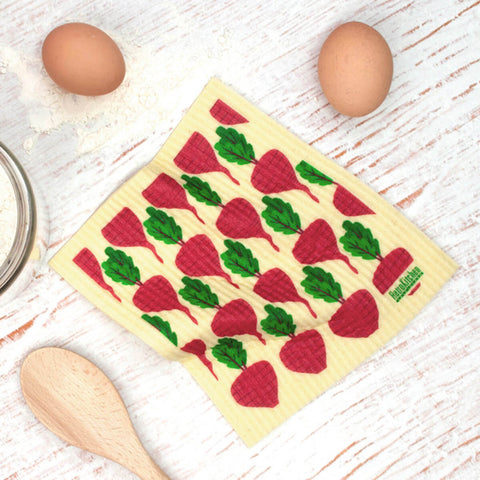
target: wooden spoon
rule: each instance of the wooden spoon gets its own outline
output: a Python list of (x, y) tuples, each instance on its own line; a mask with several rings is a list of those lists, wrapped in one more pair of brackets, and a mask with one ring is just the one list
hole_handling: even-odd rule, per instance
[(83, 357), (70, 351), (59, 348), (41, 348), (28, 355), (21, 368), (20, 379), (25, 400), (37, 418), (51, 431), (72, 445), (112, 460), (124, 466), (143, 480), (169, 480), (144, 449), (134, 429), (123, 401), (113, 384), (98, 367)]

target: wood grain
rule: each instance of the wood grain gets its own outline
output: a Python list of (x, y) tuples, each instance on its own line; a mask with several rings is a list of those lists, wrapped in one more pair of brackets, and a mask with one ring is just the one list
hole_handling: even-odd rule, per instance
[[(246, 449), (217, 410), (180, 365), (166, 361), (89, 304), (45, 266), (23, 295), (0, 312), (0, 411), (1, 427), (0, 479), (135, 478), (115, 464), (65, 445), (41, 426), (25, 408), (17, 375), (22, 359), (33, 349), (47, 345), (68, 347), (94, 360), (119, 388), (145, 446), (175, 479), (350, 479), (471, 479), (480, 477), (480, 386), (477, 369), (480, 359), (479, 187), (480, 117), (479, 1), (469, 0), (352, 2), (319, 0), (262, 2), (206, 1), (157, 2), (96, 0), (82, 1), (22, 0), (1, 4), (5, 20), (0, 27), (1, 139), (23, 163), (42, 195), (41, 204), (50, 217), (49, 257), (72, 235), (111, 191), (153, 156), (209, 78), (216, 75), (300, 137), (353, 172), (392, 203), (451, 255), (461, 267), (455, 277), (405, 330), (377, 354), (250, 450)], [(84, 122), (70, 118), (54, 128), (48, 128), (57, 111), (73, 103), (46, 105), (35, 103), (48, 79), (41, 74), (40, 45), (47, 32), (65, 21), (85, 21), (109, 32), (127, 54), (127, 71), (132, 69), (124, 105), (109, 128), (99, 114)], [(316, 75), (316, 58), (323, 40), (336, 25), (353, 19), (373, 25), (386, 37), (394, 56), (394, 77), (391, 91), (381, 108), (366, 117), (352, 120), (334, 112), (322, 94)]]
[(69, 350), (53, 347), (38, 349), (29, 354), (21, 366), (20, 379), (23, 394), (26, 402), (38, 420), (51, 431), (71, 445), (115, 461), (124, 466), (144, 480), (169, 480), (144, 449), (133, 427), (124, 403), (110, 380), (89, 360)]

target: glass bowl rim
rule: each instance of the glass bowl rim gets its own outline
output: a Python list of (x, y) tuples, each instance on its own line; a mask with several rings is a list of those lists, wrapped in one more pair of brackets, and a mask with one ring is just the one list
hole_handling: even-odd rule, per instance
[(24, 268), (31, 254), (34, 245), (37, 223), (37, 214), (34, 194), (29, 180), (25, 171), (19, 162), (9, 149), (4, 144), (0, 142), (0, 168), (3, 168), (12, 184), (15, 195), (17, 210), (17, 226), (13, 242), (6, 261), (0, 265), (0, 296), (13, 284)]

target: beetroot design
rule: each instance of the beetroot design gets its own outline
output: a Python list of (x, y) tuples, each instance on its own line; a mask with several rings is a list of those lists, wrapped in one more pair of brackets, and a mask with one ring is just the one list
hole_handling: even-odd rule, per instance
[(198, 132), (194, 132), (186, 143), (174, 159), (174, 163), (182, 170), (186, 173), (193, 174), (197, 174), (215, 172), (221, 172), (228, 176), (237, 186), (240, 183), (230, 174), (229, 170), (222, 166), (218, 161), (214, 150), (206, 138)]
[(146, 210), (149, 217), (144, 223), (147, 233), (157, 240), (169, 245), (179, 245), (180, 249), (176, 256), (175, 263), (178, 269), (185, 275), (194, 277), (205, 276), (218, 276), (223, 278), (236, 288), (239, 288), (237, 284), (233, 283), (229, 275), (223, 271), (221, 267), (218, 253), (213, 243), (207, 235), (203, 234), (199, 234), (192, 237), (186, 241), (183, 240), (182, 228), (177, 224), (174, 218), (163, 211), (149, 206)]
[(289, 337), (289, 339), (283, 346), (280, 351), (280, 358), (285, 367), (293, 372), (313, 374), (317, 374), (323, 371), (327, 366), (327, 357), (325, 344), (322, 337), (318, 331), (314, 329), (309, 329), (299, 334), (295, 334), (296, 326), (293, 321), (293, 317), (287, 313), (284, 309), (270, 305), (266, 305), (265, 310), (268, 316), (261, 321), (262, 328), (266, 333), (279, 337)]
[(162, 264), (163, 262), (162, 258), (157, 253), (154, 246), (149, 242), (147, 241), (141, 222), (133, 211), (129, 208), (125, 206), (101, 231), (101, 232), (105, 239), (112, 245), (118, 247), (147, 247)]
[(270, 363), (264, 360), (259, 361), (247, 367), (247, 353), (240, 341), (232, 338), (221, 338), (218, 342), (212, 349), (213, 356), (220, 362), (224, 364), (229, 368), (241, 370), (240, 374), (233, 383), (230, 390), (233, 398), (240, 405), (245, 407), (268, 408), (273, 408), (278, 405), (279, 401), (278, 396), (278, 381), (275, 371)]
[(365, 227), (359, 222), (344, 221), (343, 226), (345, 233), (340, 239), (344, 249), (354, 256), (360, 257), (365, 260), (376, 260), (380, 262), (373, 275), (373, 284), (381, 294), (385, 294), (388, 290), (399, 278), (402, 274), (409, 266), (413, 262), (413, 258), (407, 250), (400, 247), (393, 250), (384, 257), (381, 255), (379, 243), (377, 239), (373, 237), (371, 230)]
[(211, 325), (212, 332), (219, 337), (230, 337), (238, 335), (251, 335), (257, 338), (262, 344), (266, 343), (261, 334), (257, 329), (257, 317), (255, 312), (251, 305), (245, 300), (240, 298), (232, 300), (221, 306), (217, 294), (212, 291), (211, 287), (200, 280), (185, 277), (181, 280), (185, 286), (178, 292), (183, 299), (194, 305), (204, 309), (216, 309)]
[(219, 380), (213, 368), (212, 362), (207, 358), (206, 353), (207, 348), (204, 341), (200, 339), (194, 339), (184, 345), (181, 349), (183, 351), (195, 355), (209, 370), (216, 380)]
[(105, 282), (100, 264), (94, 254), (88, 248), (84, 248), (73, 258), (73, 262), (79, 267), (93, 280), (103, 289), (109, 292), (117, 301), (121, 302), (120, 298), (114, 291), (112, 287)]
[(143, 197), (156, 208), (177, 209), (182, 209), (191, 211), (202, 224), (206, 223), (198, 215), (196, 209), (191, 205), (188, 202), (185, 190), (175, 179), (164, 173), (162, 173), (144, 190), (142, 192)]
[(299, 234), (299, 237), (292, 251), (293, 255), (297, 261), (303, 264), (313, 264), (330, 260), (342, 260), (356, 275), (358, 271), (355, 267), (351, 265), (349, 258), (340, 252), (334, 232), (328, 223), (323, 219), (314, 220), (304, 231), (301, 227), (301, 221), (299, 215), (293, 209), (290, 203), (286, 202), (279, 198), (273, 198), (265, 196), (262, 201), (268, 207), (261, 213), (265, 219), (267, 224), (275, 231), (287, 235)]
[(333, 333), (341, 337), (354, 338), (366, 338), (373, 334), (380, 327), (378, 322), (379, 316), (378, 308), (374, 298), (369, 291), (365, 289), (361, 289), (355, 292), (346, 299), (344, 298), (340, 284), (335, 281), (332, 274), (327, 272), (319, 267), (306, 266), (303, 271), (307, 276), (301, 283), (307, 293), (328, 303), (341, 303), (340, 307), (333, 315), (328, 322), (329, 326)]
[(250, 164), (254, 166), (251, 178), (251, 182), (254, 188), (265, 194), (269, 194), (283, 192), (293, 190), (300, 190), (304, 192), (316, 202), (318, 202), (318, 198), (313, 195), (308, 187), (299, 182), (296, 176), (295, 171), (287, 157), (281, 151), (274, 149), (267, 151), (260, 159), (256, 159), (253, 147), (246, 139), (243, 134), (232, 128), (218, 127), (216, 131), (220, 138), (218, 142), (215, 144), (215, 148), (220, 156), (230, 162), (240, 165), (246, 165)]
[(186, 314), (196, 325), (198, 323), (187, 308), (178, 301), (178, 297), (169, 280), (164, 277), (159, 275), (151, 277), (144, 282), (141, 281), (140, 272), (138, 268), (134, 263), (132, 258), (120, 250), (116, 250), (111, 247), (107, 247), (105, 251), (108, 259), (102, 263), (102, 267), (106, 275), (114, 281), (123, 285), (134, 286), (138, 287), (132, 299), (133, 303), (137, 308), (146, 313), (173, 310), (179, 310)]
[(248, 123), (248, 120), (219, 98), (210, 109), (209, 111), (212, 117), (220, 123), (224, 125), (233, 125), (245, 123)]
[(345, 216), (358, 216), (375, 214), (375, 212), (345, 188), (341, 185), (305, 161), (302, 161), (295, 167), (300, 176), (309, 182), (321, 186), (335, 185), (335, 190), (333, 198), (333, 203), (336, 209)]
[(172, 331), (171, 326), (169, 322), (164, 320), (158, 316), (152, 316), (145, 314), (141, 316), (143, 320), (144, 320), (155, 328), (171, 342), (174, 346), (178, 346), (178, 340), (176, 332)]
[(216, 227), (224, 236), (235, 239), (262, 238), (268, 241), (274, 250), (279, 251), (278, 247), (274, 244), (272, 238), (263, 228), (260, 217), (250, 202), (243, 198), (239, 197), (235, 198), (224, 204), (217, 192), (213, 191), (208, 183), (197, 177), (190, 177), (182, 174), (182, 178), (185, 182), (184, 187), (189, 193), (193, 197), (198, 201), (207, 205), (221, 208), (222, 210), (216, 221)]
[(241, 275), (243, 277), (256, 277), (256, 282), (253, 288), (254, 292), (261, 297), (270, 302), (299, 302), (305, 305), (308, 310), (313, 317), (317, 318), (316, 314), (312, 309), (308, 301), (299, 295), (294, 284), (288, 275), (279, 268), (273, 268), (261, 274), (258, 260), (254, 257), (251, 251), (239, 242), (235, 242), (227, 239), (224, 243), (228, 249), (220, 255), (226, 267), (233, 273)]
[[(402, 329), (425, 306), (455, 272), (456, 264), (402, 215), (353, 175), (318, 152), (214, 78), (155, 155), (141, 160), (143, 148), (134, 150), (128, 155), (145, 166), (129, 178), (109, 197), (49, 263), (76, 289), (106, 314), (168, 359), (183, 365), (249, 447), (355, 368)], [(192, 410), (200, 408), (192, 396)], [(348, 151), (339, 154), (347, 162)]]

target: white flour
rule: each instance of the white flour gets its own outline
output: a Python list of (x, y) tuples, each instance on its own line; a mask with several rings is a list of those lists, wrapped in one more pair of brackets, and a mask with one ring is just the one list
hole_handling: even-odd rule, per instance
[(165, 72), (160, 69), (158, 58), (143, 49), (129, 45), (122, 46), (127, 65), (127, 73), (123, 84), (111, 94), (97, 97), (84, 97), (68, 93), (58, 87), (47, 75), (43, 67), (40, 56), (28, 58), (20, 52), (9, 47), (0, 45), (0, 63), (6, 71), (14, 72), (21, 81), (21, 90), (20, 99), (28, 108), (28, 119), (34, 134), (24, 141), (24, 147), (27, 152), (31, 151), (40, 135), (50, 133), (67, 125), (73, 126), (77, 139), (76, 148), (78, 155), (93, 151), (119, 136), (124, 140), (144, 138), (146, 134), (151, 133), (159, 122), (177, 108), (179, 98), (164, 94), (167, 85), (173, 82), (181, 82), (184, 72), (171, 72), (168, 80)]
[(216, 39), (221, 46), (213, 56), (209, 49), (183, 53), (181, 60), (172, 61), (176, 54), (167, 47), (155, 50), (113, 37), (117, 42), (125, 58), (127, 68), (124, 82), (111, 94), (95, 97), (87, 97), (71, 94), (59, 88), (47, 75), (41, 60), (41, 55), (28, 56), (19, 50), (0, 43), (0, 76), (7, 71), (16, 74), (21, 84), (20, 100), (27, 108), (28, 119), (33, 135), (25, 139), (23, 146), (30, 153), (41, 135), (50, 134), (66, 126), (73, 127), (76, 139), (76, 154), (81, 155), (102, 148), (108, 143), (128, 144), (150, 136), (179, 110), (179, 106), (185, 107), (185, 98), (192, 98), (192, 92), (199, 92), (199, 87), (206, 83), (211, 75), (204, 73), (216, 70), (216, 66), (221, 64), (223, 55), (228, 55), (230, 49), (229, 32), (225, 29)]
[(2, 265), (11, 249), (16, 230), (17, 220), (17, 209), (15, 196), (13, 188), (9, 178), (1, 165), (0, 166), (0, 265)]

